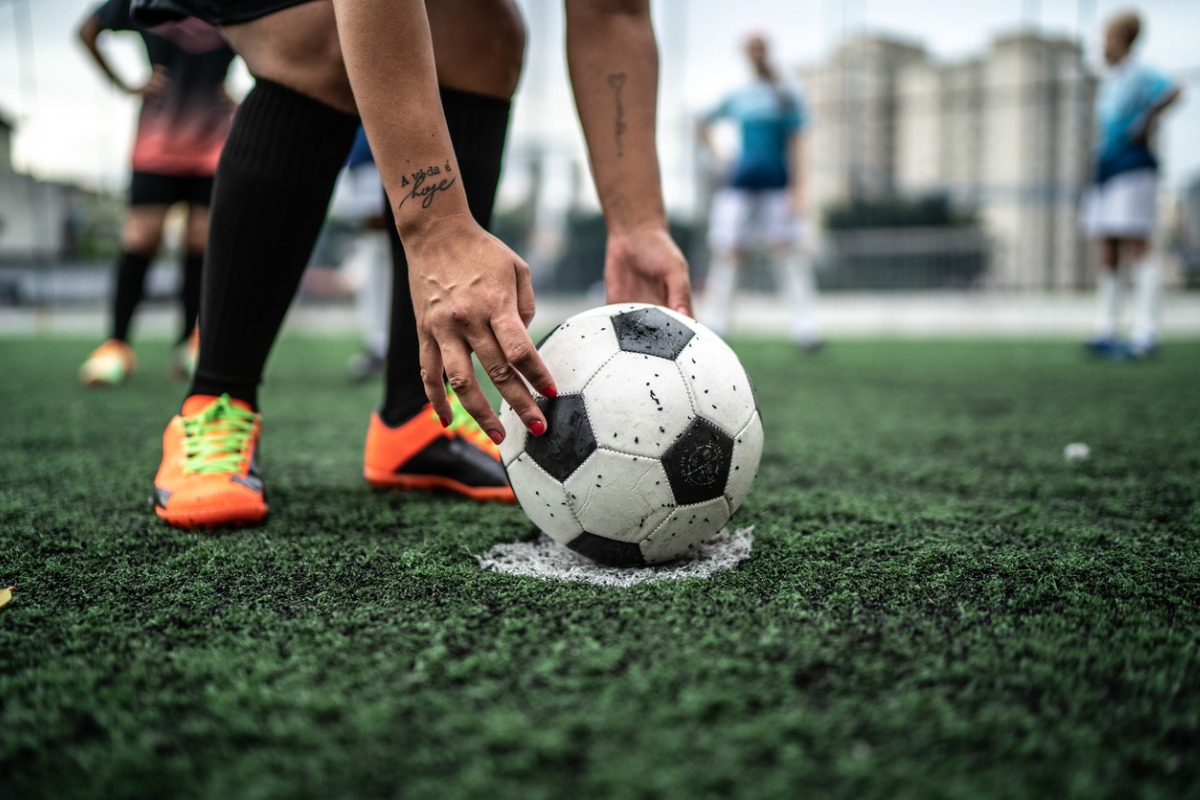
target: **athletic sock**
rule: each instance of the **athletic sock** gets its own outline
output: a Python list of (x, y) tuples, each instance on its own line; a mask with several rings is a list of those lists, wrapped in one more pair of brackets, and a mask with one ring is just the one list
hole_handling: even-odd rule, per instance
[[(443, 88), (440, 92), (448, 128), (472, 216), (484, 228), (489, 227), (498, 184), (511, 104), (508, 100), (464, 91)], [(393, 271), (391, 316), (385, 396), (379, 415), (387, 425), (395, 427), (415, 415), (427, 401), (420, 375), (420, 361), (415, 317), (408, 278), (408, 265), (395, 227), (390, 200), (386, 205), (385, 225), (392, 245)]]
[(793, 316), (791, 334), (795, 341), (806, 346), (817, 344), (820, 340), (819, 330), (815, 320), (814, 305), (816, 289), (811, 259), (804, 253), (798, 250), (772, 260), (777, 285), (791, 308)]
[(116, 284), (113, 305), (113, 314), (111, 338), (127, 342), (134, 313), (144, 296), (146, 278), (153, 254), (142, 254), (123, 251), (118, 260), (116, 271)]
[(220, 159), (214, 185), (206, 268), (201, 299), (200, 355), (190, 394), (228, 394), (257, 408), (257, 391), (267, 358), (308, 261), (323, 221), (336, 177), (343, 164), (359, 123), (359, 119), (282, 85), (260, 78), (238, 109)]
[(1097, 304), (1093, 338), (1098, 341), (1115, 337), (1119, 328), (1119, 321), (1122, 299), (1122, 290), (1121, 277), (1118, 270), (1102, 266), (1096, 280), (1096, 292)]
[(1131, 340), (1135, 349), (1144, 349), (1152, 346), (1157, 342), (1158, 328), (1159, 305), (1161, 290), (1161, 270), (1156, 258), (1146, 257), (1132, 266), (1132, 276), (1134, 287), (1134, 317), (1131, 335)]
[(712, 256), (705, 285), (702, 321), (721, 337), (728, 336), (737, 281), (738, 265), (736, 257), (728, 251), (715, 251)]
[(187, 340), (195, 326), (199, 312), (201, 293), (201, 281), (204, 256), (202, 252), (187, 251), (184, 256), (182, 263), (182, 276), (181, 297), (183, 316), (179, 341), (181, 343)]

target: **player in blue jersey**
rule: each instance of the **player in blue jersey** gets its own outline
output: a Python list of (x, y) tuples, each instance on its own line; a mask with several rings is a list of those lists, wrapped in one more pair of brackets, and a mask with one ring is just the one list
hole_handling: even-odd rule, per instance
[(779, 286), (787, 298), (793, 317), (791, 332), (794, 340), (812, 352), (822, 344), (812, 311), (814, 285), (811, 262), (806, 249), (804, 222), (805, 204), (800, 173), (807, 116), (800, 94), (783, 81), (769, 59), (767, 41), (760, 34), (751, 34), (744, 45), (754, 75), (750, 83), (728, 95), (700, 120), (699, 142), (712, 159), (717, 158), (711, 135), (714, 124), (727, 120), (738, 126), (742, 143), (735, 159), (722, 171), (720, 187), (714, 196), (710, 218), (709, 241), (712, 254), (702, 319), (721, 335), (727, 334), (739, 270), (757, 251), (768, 254)]
[[(1158, 310), (1161, 281), (1160, 268), (1149, 247), (1154, 226), (1159, 163), (1153, 148), (1153, 135), (1162, 113), (1179, 99), (1180, 87), (1166, 74), (1140, 61), (1131, 50), (1143, 27), (1137, 13), (1126, 12), (1113, 17), (1106, 29), (1103, 52), (1109, 69), (1100, 86), (1096, 107), (1097, 141), (1094, 153), (1092, 183), (1085, 196), (1082, 218), (1084, 230), (1099, 243), (1100, 272), (1097, 278), (1098, 311), (1093, 337), (1085, 346), (1091, 354), (1117, 359), (1147, 358), (1159, 350)], [(1121, 267), (1128, 267), (1135, 291), (1134, 320), (1128, 344), (1119, 339), (1122, 296)]]

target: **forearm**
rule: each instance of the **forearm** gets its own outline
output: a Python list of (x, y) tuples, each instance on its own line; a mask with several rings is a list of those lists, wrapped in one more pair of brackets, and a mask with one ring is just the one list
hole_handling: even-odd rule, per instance
[(422, 0), (334, 0), (341, 46), (358, 108), (395, 215), (397, 229), (406, 245), (415, 244), (441, 222), (470, 215), (441, 105), (427, 17)]
[(94, 15), (85, 20), (78, 30), (79, 39), (89, 53), (93, 61), (105, 76), (120, 90), (127, 93), (135, 92), (110, 66), (98, 46), (98, 40), (101, 29), (100, 24)]
[(655, 139), (658, 68), (658, 53), (646, 0), (566, 0), (568, 66), (597, 190), (610, 233), (649, 227), (665, 228), (666, 218)]

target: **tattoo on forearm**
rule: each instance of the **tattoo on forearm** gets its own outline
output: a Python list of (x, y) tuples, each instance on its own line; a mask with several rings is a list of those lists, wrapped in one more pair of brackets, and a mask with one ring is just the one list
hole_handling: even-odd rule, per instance
[(607, 76), (608, 85), (613, 90), (616, 108), (616, 117), (614, 131), (618, 157), (623, 157), (623, 135), (627, 128), (624, 117), (624, 108), (622, 98), (622, 90), (626, 82), (626, 72), (614, 72)]
[(436, 197), (437, 193), (448, 189), (456, 183), (457, 177), (454, 173), (448, 160), (442, 168), (435, 164), (415, 171), (408, 176), (402, 176), (401, 188), (409, 188), (408, 193), (404, 195), (397, 206), (397, 211), (401, 210), (409, 199), (414, 199), (419, 202), (422, 209), (428, 209)]

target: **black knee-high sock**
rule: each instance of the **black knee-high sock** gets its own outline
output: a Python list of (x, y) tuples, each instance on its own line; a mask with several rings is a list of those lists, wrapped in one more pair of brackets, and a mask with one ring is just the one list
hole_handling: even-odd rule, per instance
[(111, 338), (127, 342), (134, 313), (144, 296), (146, 278), (153, 254), (143, 254), (123, 251), (117, 262)]
[(204, 254), (200, 252), (187, 251), (183, 259), (182, 266), (183, 273), (180, 297), (182, 304), (183, 317), (179, 342), (183, 342), (187, 340), (196, 324), (199, 311), (201, 295), (201, 280)]
[[(440, 92), (449, 132), (472, 216), (483, 227), (489, 227), (499, 179), (511, 104), (508, 100), (469, 92), (443, 88)], [(390, 331), (384, 401), (380, 414), (386, 423), (393, 426), (400, 424), (418, 412), (426, 401), (420, 370), (419, 350), (405, 255), (391, 218), (392, 206), (388, 201), (387, 229), (391, 240), (394, 267)]]
[(257, 390), (269, 353), (315, 244), (336, 178), (351, 145), (359, 119), (277, 83), (259, 78), (237, 112), (215, 176), (205, 271), (201, 299), (201, 352), (190, 394), (229, 394), (257, 407)]

